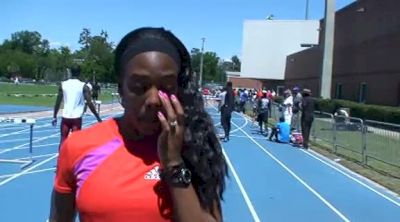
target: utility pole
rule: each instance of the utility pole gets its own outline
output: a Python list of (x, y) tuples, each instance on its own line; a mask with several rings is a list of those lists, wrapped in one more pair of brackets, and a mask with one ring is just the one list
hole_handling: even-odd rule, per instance
[(325, 9), (324, 32), (324, 38), (323, 59), (323, 63), (321, 81), (321, 96), (325, 99), (331, 99), (332, 72), (333, 62), (334, 40), (335, 15), (335, 0), (325, 0)]
[(199, 87), (202, 88), (202, 82), (203, 70), (204, 54), (204, 48), (205, 38), (203, 38), (205, 37), (201, 38), (202, 42), (201, 55), (200, 62), (200, 66), (199, 81)]
[(306, 0), (305, 16), (305, 20), (308, 20), (309, 16), (309, 0)]

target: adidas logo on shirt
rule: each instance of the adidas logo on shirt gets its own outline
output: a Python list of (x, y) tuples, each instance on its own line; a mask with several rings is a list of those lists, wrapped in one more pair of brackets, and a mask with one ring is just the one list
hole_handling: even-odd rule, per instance
[(155, 167), (145, 174), (144, 177), (145, 180), (160, 180), (159, 170), (159, 166), (155, 166)]

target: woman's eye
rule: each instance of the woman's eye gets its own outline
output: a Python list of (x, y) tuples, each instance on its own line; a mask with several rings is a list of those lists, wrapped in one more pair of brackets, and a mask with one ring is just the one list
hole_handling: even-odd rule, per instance
[(175, 86), (173, 85), (164, 85), (166, 86), (162, 86), (158, 89), (168, 94), (170, 94), (175, 91)]
[(133, 83), (129, 85), (129, 90), (134, 93), (138, 95), (144, 94), (149, 88), (150, 86), (150, 84), (137, 82), (135, 83)]

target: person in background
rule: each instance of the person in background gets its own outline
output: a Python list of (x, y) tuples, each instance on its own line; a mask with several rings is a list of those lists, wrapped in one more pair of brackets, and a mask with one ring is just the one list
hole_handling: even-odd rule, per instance
[(62, 118), (60, 126), (60, 131), (61, 135), (60, 140), (60, 147), (68, 136), (70, 132), (79, 131), (82, 127), (82, 118), (84, 111), (85, 101), (89, 107), (92, 112), (95, 116), (98, 122), (102, 121), (91, 99), (91, 94), (89, 89), (85, 83), (79, 80), (80, 72), (80, 66), (76, 65), (71, 68), (71, 78), (67, 80), (62, 82), (58, 90), (58, 93), (54, 109), (52, 124), (55, 127), (57, 123), (57, 115), (62, 101), (64, 101)]
[(300, 88), (296, 86), (296, 87), (293, 88), (293, 95), (294, 93), (293, 104), (292, 112), (291, 129), (293, 131), (300, 132), (301, 116), (301, 108), (302, 96), (300, 90)]
[[(226, 87), (223, 87), (221, 92), (220, 93), (218, 97), (219, 100), (218, 109), (221, 114), (220, 117), (220, 123), (223, 128), (224, 122), (224, 118), (223, 120), (224, 116), (222, 114), (222, 107), (224, 106), (226, 93)], [(223, 139), (225, 137), (225, 133), (224, 136), (220, 137)]]
[(291, 125), (292, 115), (293, 101), (293, 97), (291, 92), (289, 89), (284, 92), (284, 99), (285, 97), (283, 104), (283, 115), (285, 119), (285, 122), (289, 124), (289, 126)]
[(18, 86), (20, 82), (19, 79), (19, 77), (17, 76), (15, 76), (14, 83), (17, 87)]
[(92, 98), (94, 101), (98, 100), (98, 96), (100, 95), (101, 90), (100, 83), (99, 85), (98, 81), (95, 81), (93, 86), (92, 93)]
[(303, 141), (303, 147), (308, 150), (309, 145), (309, 141), (310, 131), (314, 117), (314, 112), (315, 104), (314, 100), (311, 96), (311, 90), (307, 89), (303, 89), (303, 97), (301, 105), (302, 114), (301, 117), (301, 125)]
[(245, 113), (245, 105), (248, 99), (248, 91), (244, 89), (241, 89), (240, 92), (240, 112)]
[(225, 186), (227, 167), (220, 143), (215, 133), (212, 119), (205, 110), (202, 96), (197, 87), (192, 72), (190, 54), (180, 40), (169, 31), (162, 28), (139, 28), (125, 35), (115, 50), (114, 72), (118, 83), (118, 91), (121, 97), (121, 104), (124, 110), (122, 116), (110, 119), (92, 127), (73, 134), (63, 143), (58, 161), (49, 221), (54, 222), (66, 221), (70, 222), (75, 221), (74, 216), (78, 211), (80, 221), (105, 221), (109, 222), (144, 221), (158, 222), (165, 221), (222, 221), (221, 200)]
[(285, 118), (284, 117), (280, 117), (279, 122), (276, 126), (272, 128), (271, 133), (269, 137), (269, 140), (272, 141), (273, 139), (277, 142), (282, 143), (289, 143), (290, 141), (290, 126), (289, 124), (285, 122)]
[(271, 91), (272, 90), (267, 90), (267, 97), (269, 101), (268, 106), (269, 114), (269, 118), (273, 117), (272, 116), (272, 105), (274, 101), (274, 97)]
[[(91, 80), (86, 79), (85, 81), (85, 85), (89, 90), (90, 95), (91, 93), (91, 99), (93, 94), (92, 92), (93, 88), (93, 87), (90, 81)], [(85, 102), (84, 109), (84, 114), (86, 113), (88, 105), (89, 104)]]
[(267, 93), (264, 89), (262, 92), (262, 97), (258, 99), (257, 103), (258, 103), (257, 107), (258, 107), (257, 113), (258, 111), (258, 116), (257, 118), (260, 129), (260, 133), (263, 134), (263, 126), (266, 133), (267, 135), (268, 133), (268, 112), (269, 101), (267, 97)]
[(276, 93), (275, 90), (272, 89), (271, 95), (273, 99), (274, 98), (276, 97)]
[(224, 131), (225, 135), (223, 139), (224, 143), (225, 142), (229, 141), (230, 138), (229, 137), (231, 126), (231, 113), (233, 112), (234, 106), (234, 94), (232, 88), (232, 82), (227, 82), (226, 87), (226, 91), (223, 104), (221, 107), (222, 124)]

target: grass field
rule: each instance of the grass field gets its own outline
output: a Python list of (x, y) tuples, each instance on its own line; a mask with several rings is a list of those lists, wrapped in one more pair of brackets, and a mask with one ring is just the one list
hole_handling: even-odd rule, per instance
[[(56, 94), (58, 90), (57, 85), (46, 85), (24, 84), (17, 85), (10, 83), (0, 83), (0, 104), (25, 105), (48, 106), (50, 107), (54, 105), (56, 98), (55, 96), (36, 96), (34, 95), (47, 94)], [(112, 101), (111, 90), (103, 90), (100, 95), (99, 99), (106, 103)], [(20, 97), (12, 96), (9, 94), (23, 94), (26, 96)]]

